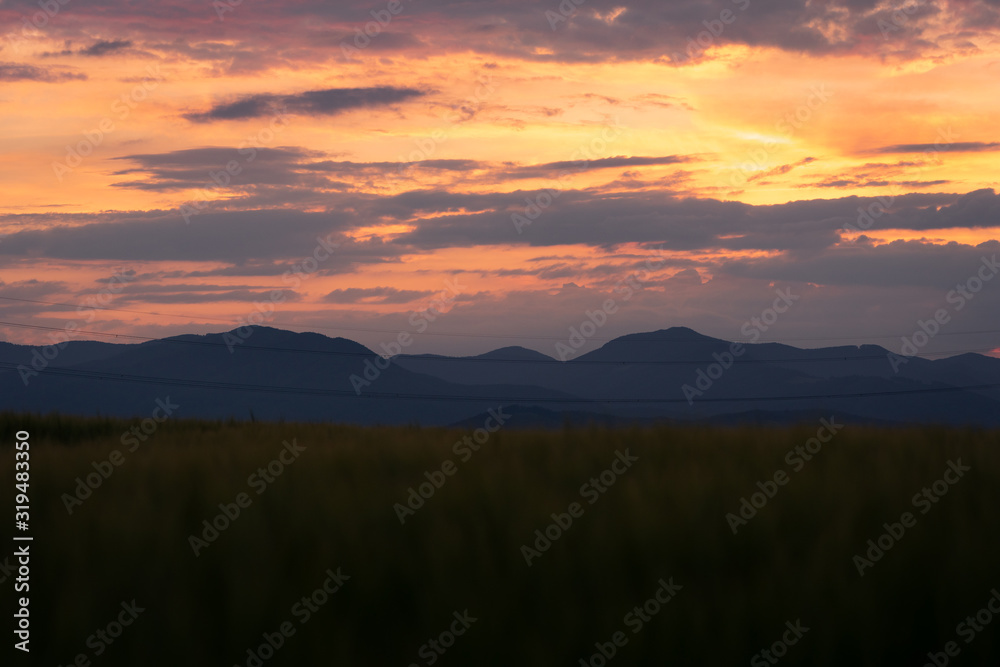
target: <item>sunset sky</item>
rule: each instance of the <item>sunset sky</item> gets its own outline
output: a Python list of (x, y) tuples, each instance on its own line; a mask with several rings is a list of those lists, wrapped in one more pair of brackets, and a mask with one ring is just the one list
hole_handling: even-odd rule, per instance
[[(984, 281), (959, 309), (952, 290), (993, 273), (988, 261), (1000, 254), (1000, 127), (1000, 0), (887, 3), (809, 0), (454, 2), (443, 0), (125, 2), (121, 0), (0, 1), (0, 318), (0, 339), (36, 344), (49, 342), (51, 331), (12, 326), (19, 324), (151, 337), (230, 330), (275, 297), (266, 325), (352, 338), (373, 348), (401, 332), (420, 333), (409, 352), (477, 353), (516, 343), (554, 356), (553, 346), (610, 297), (620, 306), (586, 348), (623, 334), (682, 326), (731, 341), (786, 288), (800, 298), (761, 338), (802, 346), (877, 343), (899, 352), (901, 339), (944, 308), (950, 319), (920, 352), (1000, 351), (1000, 279)], [(443, 313), (420, 332), (412, 315), (436, 303)], [(629, 276), (642, 288), (627, 299), (621, 287)], [(116, 310), (67, 307), (91, 303)]]

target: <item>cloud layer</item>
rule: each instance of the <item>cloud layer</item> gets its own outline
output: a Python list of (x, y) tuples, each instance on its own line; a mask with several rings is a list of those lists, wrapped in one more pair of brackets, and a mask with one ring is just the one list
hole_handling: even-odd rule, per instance
[(242, 120), (270, 116), (297, 115), (326, 116), (339, 114), (350, 110), (386, 106), (422, 96), (425, 92), (410, 88), (384, 87), (347, 88), (316, 90), (287, 95), (261, 94), (246, 96), (231, 102), (218, 104), (206, 111), (186, 115), (191, 120), (201, 122), (228, 120)]

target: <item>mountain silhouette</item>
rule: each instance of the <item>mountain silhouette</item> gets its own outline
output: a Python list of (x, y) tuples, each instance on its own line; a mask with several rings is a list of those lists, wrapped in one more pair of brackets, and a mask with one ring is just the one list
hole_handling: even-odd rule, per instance
[(171, 399), (180, 417), (349, 422), (363, 424), (475, 425), (500, 406), (515, 414), (510, 426), (548, 426), (592, 422), (610, 424), (685, 421), (788, 423), (832, 415), (867, 423), (928, 423), (1000, 426), (1000, 359), (970, 353), (938, 360), (895, 357), (877, 344), (806, 349), (775, 343), (738, 345), (679, 327), (619, 337), (590, 352), (561, 359), (519, 346), (503, 347), (477, 356), (399, 355), (389, 359), (349, 339), (263, 327), (250, 327), (221, 333), (178, 336), (135, 344), (76, 341), (46, 348), (0, 343), (0, 406), (6, 410), (134, 417), (149, 416), (159, 399)]

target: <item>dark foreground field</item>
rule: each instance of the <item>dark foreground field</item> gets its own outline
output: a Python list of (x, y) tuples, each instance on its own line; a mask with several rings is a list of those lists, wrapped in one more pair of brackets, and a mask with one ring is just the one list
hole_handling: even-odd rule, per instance
[[(878, 430), (844, 425), (808, 462), (793, 451), (816, 435), (821, 423), (795, 428), (566, 429), (552, 432), (500, 429), (478, 451), (454, 444), (472, 431), (167, 421), (131, 452), (121, 439), (138, 421), (0, 415), (3, 503), (13, 511), (14, 433), (31, 433), (31, 660), (18, 665), (998, 665), (1000, 618), (1000, 433), (955, 429)], [(773, 495), (734, 535), (727, 516), (758, 491), (757, 483), (777, 479), (787, 484), (762, 484)], [(11, 638), (14, 578), (9, 537), (14, 528), (3, 531), (4, 636)], [(398, 518), (412, 487), (453, 472), (414, 513)], [(77, 479), (113, 470), (88, 497), (76, 503)], [(568, 528), (550, 527), (551, 547), (535, 533), (553, 524), (553, 512)], [(238, 518), (217, 517), (218, 534), (203, 525), (221, 514), (220, 503)], [(857, 560), (885, 535), (869, 566)]]

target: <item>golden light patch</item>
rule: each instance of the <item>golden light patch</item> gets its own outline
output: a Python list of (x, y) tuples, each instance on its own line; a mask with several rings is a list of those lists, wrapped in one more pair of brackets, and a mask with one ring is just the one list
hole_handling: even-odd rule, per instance
[(382, 225), (373, 225), (355, 228), (349, 231), (344, 234), (356, 241), (365, 241), (377, 238), (384, 240), (390, 240), (395, 237), (415, 230), (417, 226), (408, 224), (386, 224)]

